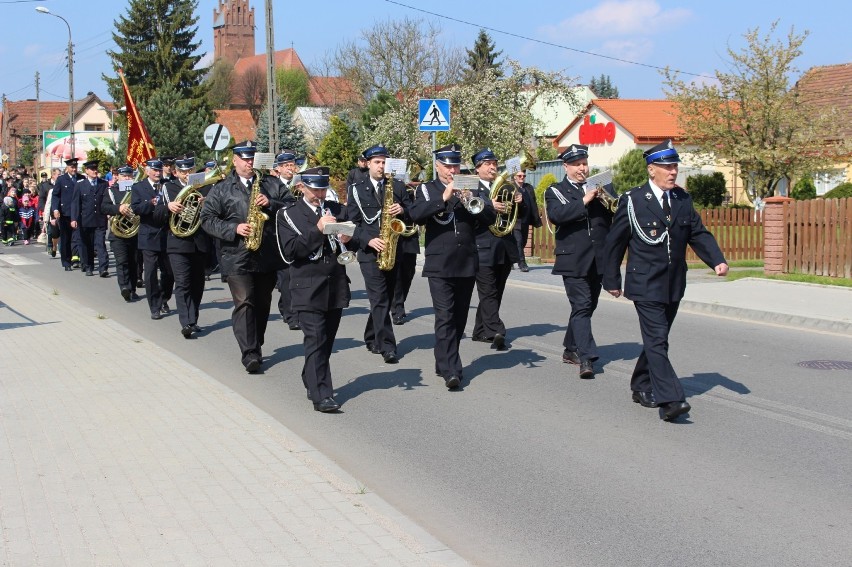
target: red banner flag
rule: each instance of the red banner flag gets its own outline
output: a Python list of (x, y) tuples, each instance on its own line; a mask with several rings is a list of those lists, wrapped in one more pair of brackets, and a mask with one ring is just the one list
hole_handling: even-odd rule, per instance
[(135, 168), (137, 168), (148, 160), (156, 156), (156, 151), (148, 131), (139, 114), (123, 74), (122, 69), (118, 71), (122, 81), (125, 101), (128, 138), (127, 151), (127, 164)]

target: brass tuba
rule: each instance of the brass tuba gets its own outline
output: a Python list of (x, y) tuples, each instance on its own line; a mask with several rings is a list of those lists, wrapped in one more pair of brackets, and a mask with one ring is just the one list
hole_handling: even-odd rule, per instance
[[(120, 213), (111, 217), (110, 222), (110, 228), (113, 234), (117, 237), (125, 239), (131, 238), (137, 234), (141, 223), (141, 217), (135, 213), (128, 216)], [(124, 196), (120, 204), (125, 204), (129, 205), (132, 198), (131, 191), (126, 191)]]
[(196, 185), (189, 184), (180, 191), (173, 201), (184, 205), (180, 213), (170, 215), (169, 223), (171, 232), (177, 237), (186, 238), (191, 236), (197, 231), (201, 224), (200, 216), (202, 195), (198, 189), (217, 183), (226, 177), (231, 169), (222, 172), (218, 164), (215, 168), (206, 174), (203, 182)]
[[(506, 207), (505, 213), (498, 213), (495, 223), (488, 227), (495, 236), (501, 237), (506, 236), (512, 232), (516, 223), (518, 214), (518, 208), (514, 201), (517, 191), (517, 187), (511, 177), (514, 173), (506, 169), (493, 181), (490, 197), (492, 201), (504, 203)], [(537, 163), (534, 157), (525, 149), (520, 159), (520, 170), (528, 170), (532, 171), (536, 169)]]

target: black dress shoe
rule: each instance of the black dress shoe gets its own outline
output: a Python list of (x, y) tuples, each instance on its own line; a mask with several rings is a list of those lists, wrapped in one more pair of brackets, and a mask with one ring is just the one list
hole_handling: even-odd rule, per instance
[(56, 256), (56, 251), (55, 249), (51, 249), (50, 252), (51, 257), (55, 258)]
[(129, 289), (125, 288), (121, 290), (121, 295), (124, 299), (126, 302), (130, 302), (131, 298), (131, 292)]
[(299, 323), (288, 323), (289, 329), (295, 331), (301, 330), (301, 325), (300, 327)]
[(505, 351), (507, 348), (505, 338), (501, 333), (496, 333), (493, 339), (493, 348), (499, 351)]
[(251, 374), (256, 373), (260, 369), (261, 365), (261, 361), (257, 358), (253, 358), (248, 361), (245, 365), (246, 371)]
[(131, 294), (131, 300), (139, 300), (140, 298), (140, 296), (134, 291), (132, 291)]
[(151, 319), (155, 320), (159, 320), (163, 317), (161, 313), (159, 312), (155, 312), (151, 314)]
[(484, 342), (491, 343), (495, 339), (482, 336), (477, 336), (475, 335), (471, 337), (471, 340), (475, 342)]
[(586, 379), (594, 377), (594, 370), (592, 361), (581, 361), (580, 366), (579, 374), (580, 378)]
[(457, 376), (451, 376), (445, 379), (445, 384), (448, 389), (455, 389), (459, 387), (460, 383), (460, 378)]
[(163, 302), (161, 308), (161, 312), (162, 314), (166, 314), (170, 313), (170, 309), (167, 303), (168, 302)]
[(198, 333), (203, 332), (203, 329), (199, 326), (197, 324), (194, 324), (190, 325), (193, 332)]
[(374, 346), (373, 344), (367, 344), (365, 345), (367, 349), (367, 350), (374, 354), (382, 354), (379, 348)]
[(671, 402), (660, 405), (660, 418), (666, 421), (671, 421), (675, 419), (679, 416), (687, 413), (691, 410), (691, 406), (686, 401), (682, 401), (678, 402)]
[(136, 283), (138, 289), (139, 288), (144, 288), (144, 282), (142, 279), (138, 279)]
[(565, 349), (563, 353), (562, 358), (563, 363), (580, 364), (580, 360), (578, 352), (566, 349)]
[(523, 262), (519, 264), (519, 268), (521, 272), (529, 272), (529, 268), (527, 264), (524, 262)]
[(406, 320), (405, 314), (401, 316), (393, 318), (393, 324), (396, 325), (401, 325), (405, 324)]
[(85, 274), (87, 276), (94, 276), (93, 270), (87, 270)]
[(181, 334), (185, 337), (183, 338), (188, 339), (192, 338), (193, 328), (192, 330), (192, 325), (186, 325), (181, 328)]
[(381, 354), (385, 363), (391, 364), (395, 364), (398, 362), (398, 358), (395, 352), (386, 352)]
[(632, 398), (633, 402), (638, 403), (642, 406), (648, 408), (657, 408), (658, 405), (652, 392), (634, 391), (632, 394)]
[(340, 409), (340, 405), (331, 397), (323, 398), (320, 402), (314, 402), (313, 406), (314, 406), (315, 411), (326, 413), (334, 412)]
[(72, 271), (72, 267), (69, 266), (65, 266), (64, 269), (64, 271)]
[(99, 277), (104, 278), (108, 278), (110, 274), (109, 273), (108, 271), (102, 271), (104, 272), (100, 272)]

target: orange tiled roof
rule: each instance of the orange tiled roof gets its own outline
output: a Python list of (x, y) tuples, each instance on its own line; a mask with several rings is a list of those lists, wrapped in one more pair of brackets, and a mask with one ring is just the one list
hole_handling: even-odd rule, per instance
[(631, 134), (636, 144), (658, 143), (667, 139), (679, 140), (683, 139), (683, 133), (677, 123), (678, 113), (678, 107), (675, 102), (668, 100), (624, 99), (593, 99), (587, 106), (554, 140), (554, 144), (591, 111), (595, 108), (600, 109)]
[[(289, 48), (284, 50), (280, 50), (273, 53), (274, 68), (293, 69), (300, 69), (307, 72), (307, 70), (293, 48)], [(265, 74), (266, 64), (266, 53), (240, 58), (234, 66), (234, 74), (241, 75), (251, 67), (259, 67)]]
[[(7, 118), (9, 122), (8, 127), (15, 129), (18, 136), (31, 136), (40, 135), (40, 131), (54, 129), (63, 130), (68, 128), (68, 116), (69, 106), (67, 102), (44, 101), (37, 101), (33, 99), (19, 101), (7, 101)], [(75, 115), (79, 116), (90, 106), (94, 104), (101, 105), (110, 110), (116, 109), (114, 103), (101, 101), (95, 94), (89, 94), (83, 99), (76, 101), (74, 107)]]
[(240, 141), (250, 139), (254, 139), (256, 135), (256, 126), (249, 110), (244, 109), (238, 110), (230, 110), (224, 109), (222, 110), (215, 110), (216, 122), (225, 126), (228, 130), (235, 141)]
[(800, 94), (800, 100), (814, 105), (819, 109), (834, 109), (839, 113), (834, 123), (838, 126), (836, 131), (828, 133), (826, 137), (830, 139), (847, 139), (852, 138), (852, 63), (814, 67), (808, 70), (797, 83), (796, 87)]

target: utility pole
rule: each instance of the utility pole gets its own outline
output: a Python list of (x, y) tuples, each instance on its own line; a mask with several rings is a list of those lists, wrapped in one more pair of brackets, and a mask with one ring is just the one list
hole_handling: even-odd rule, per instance
[(267, 108), (269, 152), (276, 154), (278, 150), (277, 128), (278, 124), (277, 113), (277, 97), (275, 81), (274, 48), (273, 11), (272, 0), (265, 0), (266, 33), (267, 91)]
[(35, 76), (36, 107), (36, 123), (35, 127), (36, 139), (38, 143), (38, 165), (43, 166), (42, 160), (43, 152), (43, 143), (41, 134), (40, 119), (40, 76), (38, 71), (36, 71)]

